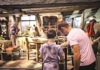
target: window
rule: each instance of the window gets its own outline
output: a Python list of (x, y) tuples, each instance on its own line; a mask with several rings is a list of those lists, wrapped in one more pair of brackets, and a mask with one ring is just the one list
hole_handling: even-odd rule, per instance
[[(64, 19), (66, 22), (74, 28), (80, 28), (82, 20), (81, 15), (82, 14), (75, 14), (73, 15), (66, 15)], [(71, 18), (71, 16), (72, 16), (72, 17)]]
[(65, 18), (65, 21), (70, 25), (72, 25), (72, 18)]
[(76, 28), (80, 28), (81, 22), (81, 17), (76, 17), (75, 16), (74, 21), (73, 27)]
[(28, 30), (31, 26), (36, 25), (36, 16), (34, 15), (28, 15), (30, 16), (26, 15), (23, 15), (21, 18), (21, 22), (22, 32), (24, 32), (28, 31)]

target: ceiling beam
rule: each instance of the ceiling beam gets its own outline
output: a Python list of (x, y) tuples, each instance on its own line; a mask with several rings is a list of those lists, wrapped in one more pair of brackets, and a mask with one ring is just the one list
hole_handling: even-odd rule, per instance
[(77, 10), (82, 10), (90, 8), (100, 8), (100, 1), (96, 2), (80, 2), (72, 3), (74, 2), (70, 3), (57, 3), (53, 4), (55, 3), (49, 4), (37, 4), (23, 5), (25, 4), (21, 5), (0, 5), (0, 8), (5, 10), (9, 13), (14, 13), (14, 9), (21, 9), (22, 10), (21, 13), (22, 11), (28, 13), (33, 13), (31, 14), (36, 13), (43, 13), (47, 12), (45, 13), (54, 12), (71, 12)]
[[(22, 11), (28, 12), (32, 13), (30, 12), (35, 13), (39, 13), (52, 12), (68, 12), (78, 10), (82, 10), (90, 8), (98, 8), (93, 6), (91, 7), (87, 5), (81, 6), (76, 5), (78, 6), (66, 6), (54, 7), (40, 8), (34, 8), (22, 9)], [(80, 12), (81, 14), (81, 11)]]
[(16, 8), (20, 9), (31, 8), (39, 8), (43, 7), (41, 8), (50, 7), (54, 7), (67, 6), (78, 6), (76, 5), (80, 6), (89, 5), (87, 6), (94, 7), (92, 6), (96, 7), (100, 7), (100, 1), (96, 1), (98, 2), (80, 2), (72, 3), (74, 2), (70, 3), (56, 3), (42, 4), (27, 4), (17, 5), (19, 4), (11, 5), (0, 5), (0, 8), (5, 8), (6, 9), (11, 8), (15, 9)]

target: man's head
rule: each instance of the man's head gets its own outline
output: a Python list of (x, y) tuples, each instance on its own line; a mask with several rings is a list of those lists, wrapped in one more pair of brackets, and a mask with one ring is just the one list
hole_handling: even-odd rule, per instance
[(58, 25), (58, 30), (64, 34), (65, 35), (67, 35), (69, 33), (70, 29), (70, 28), (69, 24), (63, 21), (59, 23), (61, 24)]
[(47, 38), (50, 39), (57, 37), (56, 36), (56, 32), (53, 30), (49, 30), (47, 33)]
[(92, 23), (96, 23), (96, 21), (97, 20), (93, 19), (89, 21)]

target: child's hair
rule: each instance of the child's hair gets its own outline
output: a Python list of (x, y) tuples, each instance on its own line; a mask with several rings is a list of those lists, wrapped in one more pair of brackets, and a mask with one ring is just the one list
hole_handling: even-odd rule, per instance
[(48, 39), (53, 38), (55, 38), (56, 34), (55, 30), (49, 30), (47, 33), (47, 37)]

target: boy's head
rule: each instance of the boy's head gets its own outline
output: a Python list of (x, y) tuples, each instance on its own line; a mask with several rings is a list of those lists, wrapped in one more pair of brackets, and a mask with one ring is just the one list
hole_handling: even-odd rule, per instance
[(56, 37), (56, 33), (55, 30), (49, 30), (47, 33), (47, 38), (50, 39), (55, 38)]

